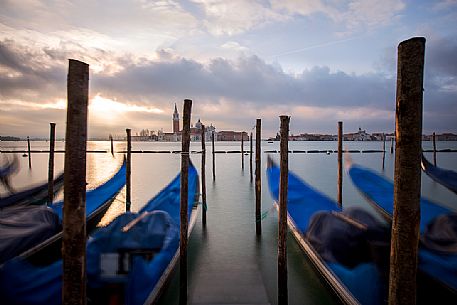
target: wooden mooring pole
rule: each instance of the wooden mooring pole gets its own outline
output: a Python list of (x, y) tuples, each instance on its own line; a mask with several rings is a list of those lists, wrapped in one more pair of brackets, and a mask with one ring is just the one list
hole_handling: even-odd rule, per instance
[(62, 250), (63, 266), (62, 304), (86, 305), (86, 204), (86, 159), (87, 125), (88, 92), (89, 78), (89, 65), (79, 61), (70, 59), (67, 80), (67, 93), (68, 99), (65, 144), (64, 187), (63, 228)]
[(114, 157), (114, 151), (113, 138), (111, 134), (110, 133), (109, 139), (110, 137), (110, 143), (111, 153)]
[(192, 100), (188, 99), (184, 99), (183, 121), (182, 140), (181, 165), (180, 210), (180, 284), (179, 305), (187, 305), (187, 252), (188, 230), (188, 177), (189, 157), (190, 135), (190, 126), (191, 114)]
[(288, 193), (287, 195), (288, 187), (288, 142), (289, 126), (290, 116), (280, 116), (280, 179), (279, 204), (279, 214), (278, 257), (278, 305), (284, 305), (288, 304), (288, 295), (287, 272), (287, 205)]
[(433, 138), (432, 136), (433, 142), (433, 154), (434, 166), (438, 165), (437, 164), (436, 157), (436, 135), (434, 131), (433, 134)]
[(55, 128), (56, 124), (54, 123), (50, 123), (50, 136), (49, 153), (48, 174), (48, 199), (47, 204), (50, 205), (53, 203), (54, 191), (54, 163), (55, 141)]
[(126, 211), (130, 211), (131, 205), (131, 129), (126, 129), (127, 139), (127, 153), (126, 174)]
[(214, 140), (215, 142), (214, 135), (214, 131), (212, 131), (212, 138), (211, 136), (212, 142), (212, 165), (213, 181), (215, 181), (216, 177), (215, 156), (215, 145)]
[(393, 154), (394, 148), (394, 139), (392, 136), (391, 140), (390, 153)]
[(253, 154), (253, 138), (252, 140), (253, 135), (251, 131), (250, 136), (250, 162), (249, 160), (250, 164), (250, 180), (252, 183), (253, 179), (253, 168), (252, 164)]
[(339, 120), (338, 125), (338, 158), (337, 156), (338, 164), (337, 185), (337, 201), (340, 206), (342, 206), (342, 190), (343, 170), (343, 164), (342, 155), (343, 143), (342, 145), (343, 137), (343, 122)]
[(202, 216), (202, 224), (204, 228), (206, 225), (206, 213), (207, 209), (206, 194), (206, 172), (205, 174), (206, 168), (205, 164), (206, 162), (206, 156), (205, 135), (205, 127), (203, 124), (202, 127), (201, 142), (202, 148), (202, 152), (201, 171), (201, 175), (202, 195), (202, 203), (203, 207)]
[(418, 258), (419, 226), (420, 221), (421, 155), (422, 115), (423, 103), (423, 81), (425, 42), (425, 37), (416, 37), (400, 43), (398, 47), (398, 57), (396, 103), (396, 139), (394, 185), (394, 208), (392, 226), (392, 233), (390, 263), (389, 300), (390, 305), (416, 304), (416, 279)]
[(29, 168), (33, 167), (32, 166), (31, 159), (31, 149), (30, 140), (29, 136), (27, 136), (28, 150), (28, 154)]
[(255, 193), (256, 205), (255, 209), (256, 231), (256, 235), (261, 235), (261, 177), (261, 119), (256, 119), (256, 147), (255, 166), (256, 164), (255, 171)]
[(382, 170), (384, 170), (385, 166), (385, 161), (386, 145), (386, 136), (384, 132), (383, 134), (383, 149), (382, 164)]
[(244, 132), (241, 132), (241, 167), (243, 171), (244, 169)]

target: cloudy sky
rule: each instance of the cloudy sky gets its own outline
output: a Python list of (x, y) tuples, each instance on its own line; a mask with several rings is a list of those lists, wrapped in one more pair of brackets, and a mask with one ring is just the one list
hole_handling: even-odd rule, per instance
[(56, 122), (58, 136), (64, 136), (66, 100), (66, 78), (69, 57), (90, 63), (89, 135), (93, 137), (122, 134), (127, 126), (135, 132), (143, 129), (170, 131), (172, 111), (176, 102), (181, 113), (183, 98), (193, 99), (192, 122), (200, 118), (204, 124), (214, 124), (218, 130), (251, 130), (257, 118), (263, 118), (263, 135), (268, 136), (276, 134), (281, 113), (291, 115), (291, 132), (295, 134), (303, 132), (336, 133), (337, 121), (343, 120), (346, 133), (360, 127), (370, 132), (391, 132), (394, 128), (396, 69), (396, 51), (398, 43), (414, 36), (426, 36), (426, 61), (424, 85), (424, 132), (457, 132), (457, 1), (359, 0), (230, 0), (191, 0), (187, 1), (109, 0), (78, 1), (0, 0), (0, 135), (47, 137), (50, 122)]

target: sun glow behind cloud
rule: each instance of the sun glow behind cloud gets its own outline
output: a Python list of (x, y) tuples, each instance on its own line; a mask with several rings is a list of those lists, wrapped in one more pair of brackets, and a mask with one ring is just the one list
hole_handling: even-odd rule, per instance
[(128, 112), (143, 112), (147, 113), (160, 114), (164, 112), (164, 111), (158, 108), (146, 106), (137, 105), (133, 104), (125, 104), (112, 99), (106, 98), (101, 96), (97, 94), (91, 101), (89, 108), (89, 113), (100, 119), (111, 120), (117, 119), (123, 116)]

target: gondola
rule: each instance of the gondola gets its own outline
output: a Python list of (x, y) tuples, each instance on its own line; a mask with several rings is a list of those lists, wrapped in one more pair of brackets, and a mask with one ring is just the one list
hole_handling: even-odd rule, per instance
[(19, 163), (18, 159), (16, 155), (15, 154), (12, 160), (7, 160), (5, 164), (0, 165), (0, 182), (8, 191), (12, 193), (14, 191), (10, 184), (10, 178), (12, 174), (18, 171), (19, 167)]
[(2, 179), (12, 174), (18, 170), (19, 166), (18, 158), (17, 158), (15, 154), (12, 160), (10, 160), (6, 161), (6, 163), (1, 165), (0, 168), (0, 179)]
[[(419, 228), (421, 236), (419, 254), (418, 269), (420, 273), (419, 284), (426, 289), (418, 289), (418, 301), (421, 303), (428, 303), (428, 300), (442, 304), (446, 303), (454, 305), (457, 301), (457, 253), (455, 246), (457, 242), (456, 237), (456, 213), (428, 199), (420, 198), (420, 205), (421, 216)], [(390, 180), (371, 170), (355, 164), (351, 162), (347, 162), (348, 173), (351, 178), (353, 183), (375, 208), (387, 221), (391, 221), (393, 213), (394, 201), (394, 185)]]
[(430, 177), (437, 182), (441, 184), (453, 192), (457, 194), (457, 173), (451, 170), (447, 170), (433, 165), (422, 155), (421, 160), (421, 166), (423, 171)]
[[(87, 245), (87, 278), (88, 304), (102, 304), (106, 302), (112, 302), (115, 298), (119, 303), (130, 304), (151, 304), (155, 303), (163, 290), (179, 257), (180, 190), (180, 175), (178, 174), (168, 185), (152, 199), (137, 213), (127, 212), (119, 216), (107, 226), (96, 231), (90, 236)], [(25, 257), (14, 259), (0, 268), (0, 299), (9, 304), (61, 304), (62, 274), (62, 260), (58, 259), (45, 265), (31, 261)], [(188, 174), (188, 201), (189, 235), (194, 225), (198, 211), (196, 205), (199, 194), (198, 176), (195, 167), (190, 163)]]
[[(12, 258), (18, 256), (34, 257), (38, 261), (51, 260), (59, 256), (60, 252), (62, 234), (61, 229), (61, 225), (63, 218), (63, 200), (49, 206), (37, 205), (39, 206), (13, 205), (0, 210), (0, 265)], [(125, 160), (116, 174), (111, 177), (108, 181), (92, 190), (87, 191), (86, 196), (86, 214), (87, 228), (88, 232), (94, 229), (96, 225), (101, 219), (113, 201), (115, 196), (122, 188), (125, 184), (126, 163)]]
[[(311, 187), (289, 170), (288, 181), (288, 199), (287, 203), (288, 217), (288, 227), (300, 246), (312, 263), (318, 272), (342, 303), (347, 304), (384, 304), (385, 300), (385, 290), (382, 285), (382, 277), (375, 263), (369, 261), (360, 263), (352, 267), (348, 267), (340, 263), (324, 259), (319, 250), (315, 247), (308, 234), (309, 229), (313, 226), (312, 222), (314, 217), (322, 215), (337, 215), (350, 222), (354, 221), (350, 217), (346, 217), (342, 212), (341, 207), (333, 200)], [(278, 208), (280, 168), (268, 157), (267, 175), (270, 192), (275, 202), (276, 209)], [(355, 227), (359, 225), (359, 222), (354, 222)]]
[[(6, 197), (0, 198), (0, 208), (4, 208), (9, 206), (18, 205), (37, 205), (46, 204), (48, 200), (48, 184), (47, 182), (40, 185), (34, 186), (19, 192), (14, 193)], [(54, 181), (54, 187), (53, 189), (55, 195), (62, 189), (64, 181), (64, 175), (62, 172)]]

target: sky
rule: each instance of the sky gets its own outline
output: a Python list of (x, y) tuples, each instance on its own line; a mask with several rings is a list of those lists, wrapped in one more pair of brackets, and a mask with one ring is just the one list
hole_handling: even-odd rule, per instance
[(395, 125), (395, 103), (397, 46), (401, 41), (417, 36), (426, 37), (423, 114), (423, 133), (457, 132), (457, 0), (431, 1), (385, 0), (311, 0), (305, 1), (283, 0), (191, 0), (187, 1), (109, 0), (76, 1), (0, 0), (0, 135), (47, 137), (49, 133), (49, 122), (56, 122), (57, 137), (64, 137), (66, 116), (66, 77), (70, 57), (90, 64), (89, 105), (88, 131), (90, 137), (106, 137), (110, 134), (125, 134), (125, 128), (131, 128), (134, 134), (142, 129), (171, 131), (174, 103), (182, 114), (183, 99), (192, 99), (192, 121), (215, 126), (217, 130), (252, 131), (256, 118), (262, 118), (262, 132), (265, 137), (274, 136), (279, 128), (279, 115), (291, 115), (290, 134), (311, 133), (337, 133), (337, 121), (344, 121), (344, 132), (354, 132), (360, 127), (368, 132), (393, 132)]

